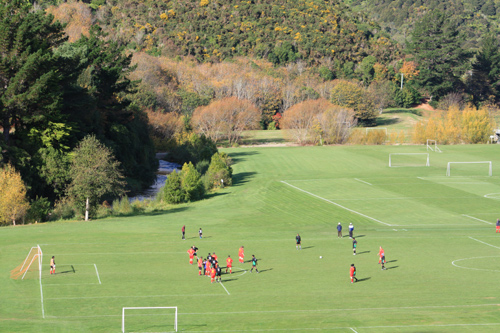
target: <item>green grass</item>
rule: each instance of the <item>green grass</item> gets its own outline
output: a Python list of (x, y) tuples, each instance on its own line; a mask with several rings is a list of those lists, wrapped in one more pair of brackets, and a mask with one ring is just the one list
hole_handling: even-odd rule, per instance
[[(248, 148), (225, 149), (234, 159), (234, 185), (200, 202), (179, 206), (162, 213), (85, 222), (59, 222), (0, 228), (0, 330), (10, 332), (120, 332), (122, 307), (143, 306), (179, 306), (179, 331), (208, 332), (268, 331), (399, 332), (497, 332), (500, 327), (498, 280), (500, 272), (500, 235), (494, 233), (493, 223), (500, 215), (498, 200), (483, 195), (500, 193), (500, 157), (497, 145), (442, 146), (442, 153), (430, 153), (430, 167), (388, 168), (388, 153), (425, 153), (425, 146), (387, 146)], [(187, 248), (197, 245), (202, 256), (215, 251), (223, 260), (229, 253), (235, 260), (235, 274), (223, 276), (223, 287), (197, 275), (197, 268), (188, 264)], [(39, 243), (44, 253), (43, 287), (45, 320), (42, 316), (40, 285), (33, 272), (25, 281), (9, 279), (9, 271), (23, 261), (30, 247)], [(161, 326), (173, 318), (146, 312), (130, 312), (126, 326), (133, 331), (168, 331), (173, 326)], [(447, 161), (493, 160), (493, 177), (484, 177), (481, 170), (459, 170), (462, 177), (445, 177)], [(353, 257), (349, 238), (337, 239), (335, 227), (341, 221), (345, 230), (352, 221), (358, 241), (358, 255)], [(237, 249), (245, 245), (247, 260), (254, 254), (259, 258), (259, 274), (247, 272), (251, 264), (237, 264)], [(379, 245), (385, 247), (388, 270), (380, 270), (377, 256)], [(348, 274), (351, 262), (356, 264), (360, 282), (351, 285)], [(59, 274), (50, 276), (48, 270), (49, 257), (56, 256)], [(297, 232), (303, 237), (303, 250), (296, 251), (294, 241)], [(181, 241), (181, 225), (186, 225), (188, 240)], [(197, 231), (202, 226), (205, 239), (197, 239)]]

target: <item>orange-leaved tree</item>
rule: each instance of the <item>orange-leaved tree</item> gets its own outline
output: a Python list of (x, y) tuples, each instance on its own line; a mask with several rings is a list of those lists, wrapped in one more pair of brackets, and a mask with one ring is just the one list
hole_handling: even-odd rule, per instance
[(300, 144), (317, 143), (343, 143), (349, 135), (349, 128), (355, 124), (354, 110), (335, 105), (322, 98), (314, 100), (307, 100), (297, 104), (288, 109), (284, 114), (280, 123), (282, 128), (286, 130), (287, 135), (294, 141)]
[(242, 131), (257, 128), (261, 117), (261, 113), (254, 104), (247, 100), (234, 97), (230, 97), (215, 101), (206, 106), (198, 107), (194, 112), (191, 120), (193, 128), (200, 133), (217, 142), (224, 138), (228, 140), (230, 144), (238, 141), (241, 136)]
[(11, 222), (15, 225), (17, 219), (22, 218), (26, 213), (29, 207), (29, 204), (26, 198), (26, 187), (21, 177), (20, 173), (16, 171), (14, 167), (9, 164), (0, 169), (0, 224), (8, 224)]

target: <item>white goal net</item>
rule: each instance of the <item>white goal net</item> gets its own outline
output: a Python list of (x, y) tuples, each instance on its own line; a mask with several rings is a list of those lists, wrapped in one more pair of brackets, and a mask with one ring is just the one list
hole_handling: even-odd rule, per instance
[(492, 176), (492, 161), (477, 161), (475, 162), (448, 162), (447, 167), (446, 176), (454, 176), (463, 176), (467, 177), (476, 176)]
[[(178, 322), (178, 311), (177, 307), (122, 307), (122, 332), (177, 332)], [(162, 320), (151, 320), (151, 316), (161, 316)], [(126, 316), (127, 316), (127, 329), (126, 331), (125, 322)], [(132, 309), (134, 313), (130, 313)], [(126, 315), (128, 311), (128, 315)]]
[(389, 156), (389, 167), (411, 167), (430, 166), (429, 157), (429, 153), (390, 153)]
[(427, 139), (427, 149), (428, 151), (441, 152), (441, 151), (437, 145), (437, 141), (435, 140)]

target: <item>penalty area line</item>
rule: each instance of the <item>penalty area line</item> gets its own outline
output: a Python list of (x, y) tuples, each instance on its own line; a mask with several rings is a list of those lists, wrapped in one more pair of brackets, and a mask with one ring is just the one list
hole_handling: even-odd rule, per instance
[(290, 184), (285, 181), (280, 181), (283, 183), (293, 188), (305, 193), (322, 200), (332, 204), (336, 206), (346, 210), (364, 217), (387, 226), (391, 226), (391, 224), (386, 223), (366, 215), (348, 208), (330, 200), (324, 198), (295, 186)]
[(358, 181), (366, 184), (372, 186), (372, 184), (370, 183), (357, 178), (353, 178)]
[(96, 264), (94, 264), (95, 269), (99, 283), (100, 285), (101, 283), (101, 282), (98, 271)]
[(495, 246), (479, 240), (469, 236), (468, 238), (469, 238), (476, 241), (484, 244), (495, 248), (500, 249), (500, 247)]
[(349, 327), (353, 332), (358, 333), (354, 328), (350, 327)]
[(475, 217), (464, 214), (461, 215), (478, 221), (489, 224), (493, 225), (494, 223), (483, 220)]

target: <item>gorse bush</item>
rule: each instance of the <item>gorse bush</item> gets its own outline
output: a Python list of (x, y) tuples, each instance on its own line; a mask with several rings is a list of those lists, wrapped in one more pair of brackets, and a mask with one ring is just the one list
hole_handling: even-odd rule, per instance
[(231, 158), (225, 153), (217, 153), (212, 156), (211, 160), (210, 165), (205, 176), (204, 183), (207, 190), (224, 186), (228, 186), (232, 185), (232, 173), (233, 171), (231, 166), (232, 162)]
[(491, 115), (489, 110), (485, 107), (479, 109), (469, 106), (460, 111), (458, 106), (446, 112), (438, 112), (426, 121), (422, 121), (416, 124), (413, 139), (413, 143), (425, 144), (427, 139), (437, 140), (439, 144), (458, 144), (465, 143), (470, 144), (483, 143), (487, 143), (496, 126), (495, 120)]

